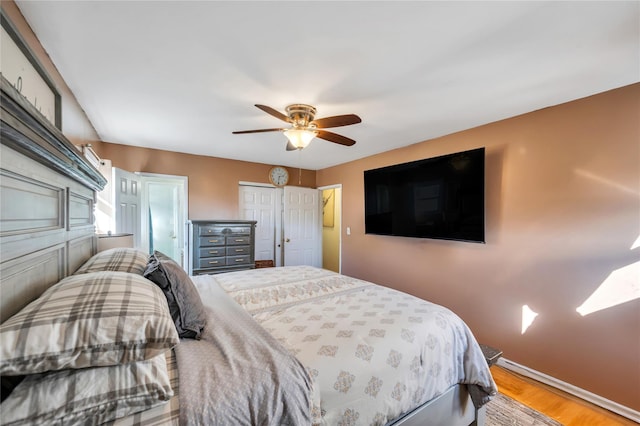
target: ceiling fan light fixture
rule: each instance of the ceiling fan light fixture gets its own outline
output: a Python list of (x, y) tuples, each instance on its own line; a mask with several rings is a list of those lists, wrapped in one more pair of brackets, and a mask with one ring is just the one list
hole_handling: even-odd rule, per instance
[(308, 146), (312, 139), (316, 137), (319, 132), (307, 129), (291, 128), (292, 129), (285, 130), (284, 133), (288, 140), (298, 149), (302, 149)]
[(235, 131), (231, 133), (236, 134), (258, 133), (269, 132), (283, 132), (288, 140), (286, 147), (286, 151), (300, 150), (308, 146), (311, 141), (316, 137), (331, 142), (345, 146), (350, 146), (355, 145), (356, 141), (342, 135), (324, 130), (328, 128), (346, 126), (363, 122), (361, 118), (354, 114), (345, 114), (315, 119), (316, 109), (312, 106), (304, 104), (293, 104), (286, 107), (287, 115), (283, 114), (277, 110), (266, 105), (256, 104), (255, 106), (265, 112), (281, 120), (290, 124), (291, 128), (276, 128)]

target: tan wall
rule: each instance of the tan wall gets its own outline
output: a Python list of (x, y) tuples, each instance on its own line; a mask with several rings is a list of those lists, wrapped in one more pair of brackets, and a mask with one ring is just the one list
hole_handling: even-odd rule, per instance
[[(269, 183), (268, 176), (270, 165), (211, 157), (201, 156), (102, 142), (93, 146), (100, 157), (111, 160), (113, 166), (129, 171), (188, 176), (189, 198), (189, 208), (188, 217), (193, 220), (204, 219), (238, 219), (238, 187), (240, 180), (258, 183)], [(302, 170), (301, 185), (298, 184), (300, 169), (288, 168), (290, 176), (289, 185), (311, 187), (315, 187), (315, 171)]]
[[(630, 249), (640, 232), (640, 83), (588, 98), (535, 112), (320, 171), (316, 174), (318, 186), (341, 183), (343, 190), (342, 273), (393, 287), (449, 307), (466, 320), (479, 340), (502, 349), (507, 358), (637, 410), (640, 403), (640, 299), (581, 316), (576, 310), (603, 282), (612, 271), (640, 260), (640, 248)], [(363, 170), (479, 147), (486, 146), (486, 244), (482, 244), (368, 235), (364, 234)], [(526, 304), (539, 315), (525, 334), (521, 334), (522, 307)], [(627, 280), (638, 285), (638, 275)], [(351, 236), (343, 232), (351, 226)]]

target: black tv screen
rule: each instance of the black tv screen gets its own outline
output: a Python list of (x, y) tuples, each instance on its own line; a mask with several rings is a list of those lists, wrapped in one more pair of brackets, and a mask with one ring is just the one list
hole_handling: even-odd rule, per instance
[(370, 234), (466, 241), (485, 243), (485, 212), (484, 191), (485, 147), (472, 150), (371, 170), (364, 171), (365, 197), (365, 233)]

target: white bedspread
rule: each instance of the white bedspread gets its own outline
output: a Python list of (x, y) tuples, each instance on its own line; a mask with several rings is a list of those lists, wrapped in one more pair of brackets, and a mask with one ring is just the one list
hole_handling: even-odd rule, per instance
[(497, 391), (481, 350), (466, 324), (450, 310), (401, 292), (328, 271), (306, 266), (297, 267), (269, 268), (215, 275), (194, 277), (197, 287), (219, 285), (245, 309), (305, 366), (313, 380), (313, 423), (331, 425), (381, 425), (442, 393), (454, 384), (468, 383), (476, 406), (482, 405)]

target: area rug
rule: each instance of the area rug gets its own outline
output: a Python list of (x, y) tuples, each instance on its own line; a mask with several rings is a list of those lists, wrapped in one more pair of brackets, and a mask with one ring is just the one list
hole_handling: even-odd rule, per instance
[(562, 426), (562, 424), (537, 411), (532, 409), (513, 399), (502, 394), (497, 394), (487, 405), (485, 426)]

